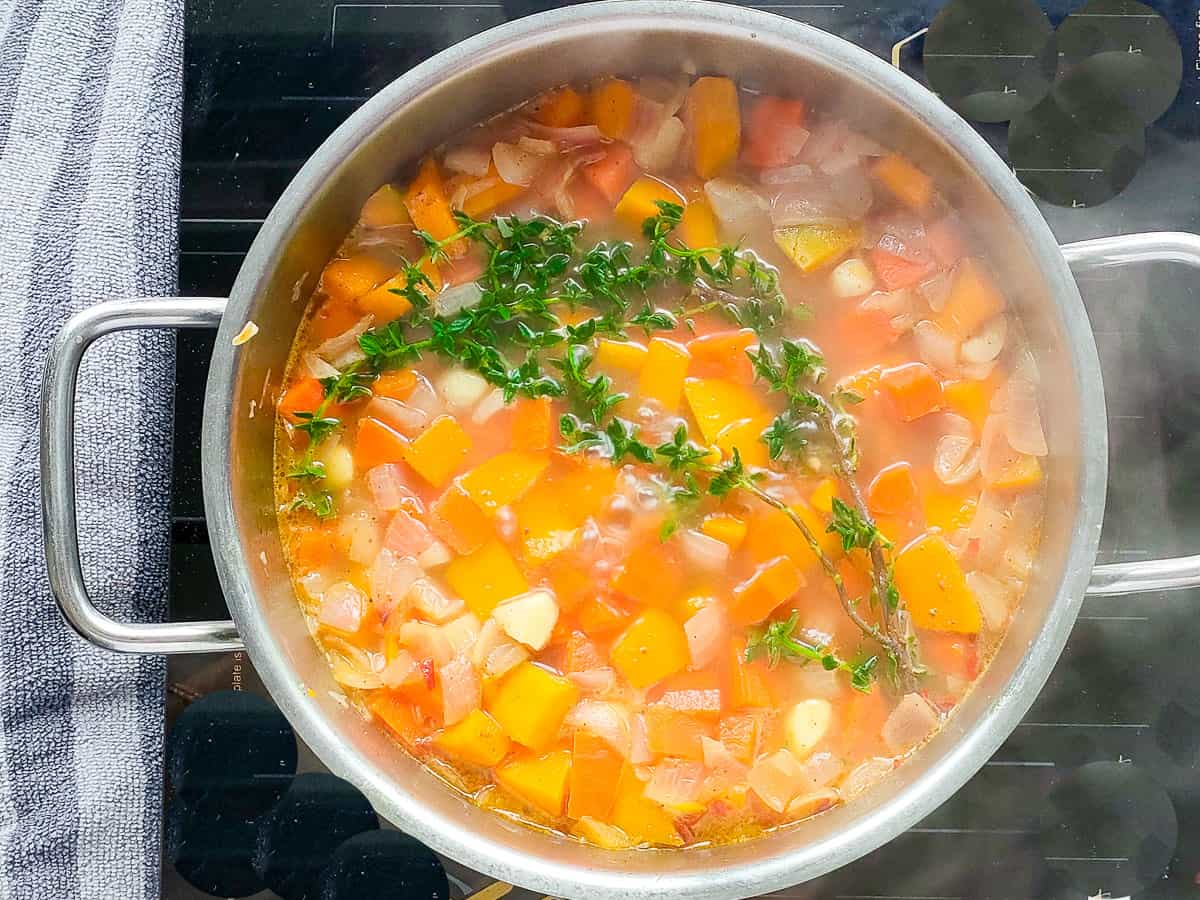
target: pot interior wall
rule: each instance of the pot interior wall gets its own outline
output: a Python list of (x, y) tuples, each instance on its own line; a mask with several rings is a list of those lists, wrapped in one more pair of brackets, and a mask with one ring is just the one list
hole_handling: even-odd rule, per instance
[[(214, 537), (223, 574), (245, 567), (224, 581), (232, 609), (256, 663), (285, 712), (333, 770), (363, 786), (383, 814), (428, 843), (494, 875), (566, 894), (616, 896), (615, 873), (641, 874), (639, 894), (734, 897), (805, 879), (863, 853), (929, 807), (928, 778), (960, 784), (1005, 735), (989, 732), (982, 719), (1036, 691), (1041, 677), (1022, 668), (1028, 647), (1063, 638), (1076, 609), (1060, 592), (1080, 505), (1080, 385), (1066, 331), (1072, 296), (1060, 307), (1048, 286), (1062, 281), (1038, 256), (1025, 230), (975, 170), (905, 102), (887, 94), (867, 67), (845, 65), (831, 39), (767, 16), (754, 21), (780, 24), (761, 29), (722, 21), (718, 11), (687, 19), (612, 11), (556, 30), (553, 36), (520, 34), (489, 46), (459, 47), (389, 88), (329, 141), (296, 180), (260, 234), (237, 283), (218, 345), (228, 364), (215, 366), (209, 393), (223, 394), (232, 371), (231, 403), (211, 397), (208, 413), (228, 414), (228, 470), (206, 470), (206, 479), (227, 479), (237, 528)], [(902, 148), (930, 172), (984, 244), (1026, 326), (1047, 386), (1045, 421), (1051, 448), (1046, 536), (1035, 580), (994, 663), (945, 730), (894, 776), (846, 806), (755, 843), (679, 852), (607, 853), (514, 825), (457, 797), (345, 703), (322, 662), (296, 608), (279, 547), (272, 489), (272, 417), (291, 338), (322, 267), (354, 221), (362, 201), (383, 182), (406, 173), (424, 153), (461, 129), (545, 88), (602, 74), (679, 70), (730, 75), (751, 88), (798, 93), (850, 120), (885, 144)], [(246, 319), (257, 321), (262, 332), (235, 355), (224, 349)], [(890, 812), (898, 814), (889, 828), (876, 820)]]

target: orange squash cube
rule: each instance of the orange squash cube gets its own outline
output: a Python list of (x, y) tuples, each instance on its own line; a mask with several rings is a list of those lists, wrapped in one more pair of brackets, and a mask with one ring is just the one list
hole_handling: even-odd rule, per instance
[(646, 606), (668, 608), (677, 600), (683, 588), (684, 576), (676, 560), (666, 546), (656, 542), (647, 542), (636, 545), (624, 562), (621, 572), (613, 579), (612, 586), (616, 591)]
[(694, 339), (686, 345), (695, 363), (713, 371), (705, 373), (731, 379), (739, 383), (751, 381), (753, 374), (752, 365), (746, 351), (757, 343), (757, 336), (750, 328), (711, 333)]
[(675, 825), (674, 817), (659, 804), (645, 797), (645, 785), (637, 776), (632, 766), (625, 763), (615, 787), (615, 794), (611, 822), (637, 843), (679, 847), (683, 842)]
[(475, 192), (463, 201), (463, 211), (472, 218), (478, 220), (490, 215), (498, 208), (516, 199), (525, 191), (525, 187), (508, 183), (501, 180), (493, 162), (484, 178), (491, 182), (490, 186)]
[(927, 535), (908, 545), (894, 559), (894, 580), (902, 601), (916, 627), (934, 631), (946, 631), (975, 634), (981, 629), (982, 619), (978, 604), (968, 587), (959, 563), (944, 540), (937, 535)]
[(525, 803), (553, 818), (562, 817), (572, 763), (570, 751), (564, 749), (552, 752), (539, 757), (523, 757), (512, 761), (496, 769), (496, 781), (503, 788)]
[(531, 662), (520, 664), (504, 677), (487, 703), (488, 710), (512, 740), (534, 751), (544, 750), (554, 743), (566, 714), (578, 699), (578, 691), (570, 681)]
[(538, 479), (549, 465), (549, 458), (545, 453), (529, 451), (512, 451), (498, 454), (460, 477), (458, 482), (464, 491), (486, 512), (493, 514), (501, 507), (508, 506), (524, 495)]
[(636, 95), (631, 84), (623, 79), (611, 78), (603, 81), (594, 87), (588, 97), (587, 108), (588, 118), (610, 139), (621, 139), (631, 126), (636, 103)]
[(470, 764), (488, 767), (494, 766), (506, 756), (510, 747), (510, 741), (497, 721), (481, 709), (474, 709), (461, 720), (433, 737), (433, 744), (448, 754)]
[[(427, 158), (421, 165), (416, 176), (410, 184), (405, 197), (405, 203), (414, 226), (425, 231), (438, 241), (447, 240), (460, 230), (445, 192), (445, 187), (439, 167), (433, 158)], [(462, 256), (467, 250), (466, 240), (459, 239), (444, 248), (450, 257)]]
[(917, 500), (917, 488), (913, 478), (911, 465), (906, 462), (898, 462), (881, 469), (871, 481), (867, 490), (867, 505), (870, 512), (876, 515), (895, 516), (911, 516), (914, 511)]
[(512, 445), (515, 450), (549, 450), (553, 440), (553, 411), (550, 398), (545, 397), (537, 398), (522, 398), (515, 403), (512, 426)]
[(606, 821), (611, 813), (615, 801), (614, 788), (619, 778), (624, 761), (606, 740), (579, 728), (573, 736), (573, 759), (570, 779), (567, 815), (574, 819), (589, 816)]
[(644, 715), (648, 747), (651, 754), (696, 760), (703, 760), (702, 737), (713, 737), (713, 726), (697, 717), (665, 705), (656, 703), (648, 706)]
[(659, 213), (657, 202), (662, 201), (682, 206), (685, 201), (681, 194), (671, 186), (649, 175), (642, 175), (624, 193), (614, 209), (615, 217), (640, 236), (643, 222)]
[(576, 90), (568, 85), (542, 95), (531, 104), (530, 111), (535, 121), (550, 127), (560, 128), (578, 126), (586, 121), (586, 102), (584, 97)]
[(796, 593), (806, 582), (794, 563), (787, 556), (781, 556), (761, 566), (751, 578), (735, 587), (728, 610), (731, 622), (744, 626), (758, 623), (767, 618), (773, 611)]
[(645, 345), (636, 341), (622, 341), (605, 338), (597, 340), (595, 356), (596, 365), (603, 370), (619, 369), (628, 372), (638, 373), (643, 369), (648, 357), (648, 351)]
[(913, 421), (942, 407), (942, 386), (932, 369), (923, 363), (909, 363), (884, 370), (881, 376), (881, 385), (889, 397), (898, 416), (905, 422)]
[(365, 294), (394, 275), (397, 267), (367, 253), (360, 253), (350, 257), (331, 261), (321, 275), (320, 288), (334, 303), (348, 303)]
[(446, 484), (462, 464), (472, 446), (470, 438), (454, 418), (447, 414), (439, 417), (411, 442), (404, 459), (412, 468), (434, 487), (440, 487)]
[(372, 384), (371, 388), (373, 395), (404, 401), (411, 395), (417, 384), (417, 376), (411, 369), (400, 369), (380, 374)]
[(686, 635), (682, 626), (671, 616), (659, 609), (647, 609), (629, 626), (613, 644), (610, 655), (613, 664), (631, 685), (637, 688), (645, 688), (685, 668), (690, 658)]
[(409, 451), (409, 443), (405, 437), (381, 421), (372, 417), (365, 417), (359, 421), (353, 453), (355, 466), (358, 471), (366, 472), (379, 465), (404, 461)]
[(643, 397), (657, 400), (666, 411), (677, 409), (691, 355), (680, 343), (656, 336), (649, 341), (646, 364), (639, 377), (638, 394)]
[(731, 79), (722, 77), (701, 77), (690, 86), (684, 106), (685, 117), (690, 125), (692, 167), (696, 175), (705, 180), (711, 179), (732, 164), (739, 154), (741, 141), (741, 118), (737, 87)]
[(429, 525), (432, 531), (458, 554), (471, 554), (496, 536), (493, 523), (478, 505), (456, 484), (451, 484), (430, 507)]
[(686, 246), (693, 249), (701, 249), (719, 246), (718, 224), (710, 203), (706, 198), (701, 197), (691, 201), (685, 206), (678, 229), (675, 233)]
[(716, 513), (706, 517), (701, 524), (700, 530), (708, 536), (721, 541), (730, 547), (731, 551), (737, 549), (746, 537), (747, 526), (744, 520), (730, 514)]
[[(401, 317), (409, 312), (412, 306), (407, 297), (394, 291), (403, 290), (407, 283), (407, 276), (402, 271), (356, 299), (356, 304), (363, 313), (374, 315), (379, 322), (387, 322)], [(422, 261), (419, 268), (429, 278), (433, 285), (433, 290), (424, 285), (419, 290), (430, 299), (442, 286), (441, 275), (436, 265), (427, 259)]]
[(933, 193), (932, 179), (900, 154), (892, 153), (879, 159), (872, 168), (872, 174), (894, 197), (909, 207), (919, 212), (924, 210), (930, 203)]
[(470, 611), (483, 620), (487, 619), (497, 604), (504, 600), (526, 592), (529, 588), (528, 582), (503, 544), (498, 540), (492, 539), (470, 554), (453, 559), (446, 567), (444, 576), (448, 584), (465, 602)]
[(975, 259), (967, 258), (960, 261), (955, 270), (945, 304), (936, 321), (943, 330), (963, 340), (973, 335), (987, 322), (1006, 308), (1006, 301), (983, 264)]
[(385, 184), (369, 197), (362, 208), (360, 215), (360, 223), (367, 228), (380, 228), (407, 224), (411, 222), (404, 200), (404, 193), (391, 184)]

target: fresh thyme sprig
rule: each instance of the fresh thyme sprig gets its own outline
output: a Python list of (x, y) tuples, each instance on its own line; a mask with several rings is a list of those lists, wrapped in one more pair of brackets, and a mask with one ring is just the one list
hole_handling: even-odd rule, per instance
[(869, 691), (878, 662), (878, 656), (871, 655), (854, 662), (844, 660), (826, 646), (809, 643), (796, 637), (795, 633), (799, 620), (799, 612), (794, 609), (786, 620), (773, 620), (763, 628), (752, 631), (748, 637), (744, 655), (747, 662), (764, 655), (772, 669), (785, 659), (806, 664), (812, 662), (819, 663), (826, 671), (842, 671), (849, 674), (852, 687), (863, 692)]

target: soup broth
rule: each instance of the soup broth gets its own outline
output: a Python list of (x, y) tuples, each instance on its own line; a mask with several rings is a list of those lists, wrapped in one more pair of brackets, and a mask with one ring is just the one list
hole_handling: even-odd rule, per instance
[(926, 172), (800, 96), (751, 95), (723, 77), (615, 78), (555, 89), (464, 133), (373, 194), (313, 295), (278, 406), (277, 490), (283, 538), (299, 602), (339, 684), (401, 746), (484, 807), (606, 847), (685, 846), (745, 838), (822, 812), (884, 777), (941, 726), (978, 677), (1023, 595), (1038, 548), (1044, 494), (1037, 369), (988, 262)]

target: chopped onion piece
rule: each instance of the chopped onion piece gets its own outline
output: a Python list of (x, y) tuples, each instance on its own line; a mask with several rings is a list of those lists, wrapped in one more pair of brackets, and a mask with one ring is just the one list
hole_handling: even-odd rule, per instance
[(712, 663), (717, 657), (728, 632), (728, 622), (723, 607), (716, 602), (696, 612), (684, 625), (693, 668), (700, 669)]
[(629, 761), (636, 765), (641, 765), (652, 761), (653, 757), (649, 749), (647, 731), (643, 715), (639, 713), (630, 717), (630, 744)]
[(382, 670), (379, 674), (380, 681), (384, 685), (391, 688), (397, 688), (416, 683), (423, 679), (418, 662), (408, 650), (400, 649), (395, 656)]
[(565, 721), (566, 726), (586, 731), (605, 741), (624, 757), (629, 758), (631, 751), (631, 719), (629, 709), (621, 704), (605, 701), (585, 699), (580, 701), (569, 711)]
[(596, 125), (586, 125), (567, 127), (553, 127), (534, 122), (530, 124), (530, 131), (537, 136), (566, 145), (578, 146), (604, 142), (608, 139)]
[(701, 742), (704, 765), (709, 772), (706, 788), (715, 793), (719, 793), (744, 780), (748, 769), (746, 765), (734, 757), (723, 742), (707, 737), (701, 737)]
[(481, 627), (479, 635), (472, 650), (472, 660), (488, 677), (498, 678), (529, 658), (528, 651), (507, 637), (494, 619), (489, 618)]
[(439, 627), (426, 622), (409, 621), (402, 623), (397, 632), (397, 638), (402, 645), (411, 649), (417, 659), (430, 659), (439, 665), (449, 661), (452, 657), (451, 649), (448, 641)]
[(673, 78), (652, 75), (643, 77), (638, 80), (637, 90), (639, 95), (657, 103), (663, 108), (663, 114), (667, 116), (673, 116), (682, 106), (685, 101), (690, 81), (686, 75), (681, 73)]
[(508, 184), (528, 187), (548, 160), (545, 154), (532, 152), (518, 145), (498, 141), (492, 148), (492, 158), (500, 178)]
[(380, 528), (375, 516), (361, 511), (342, 515), (338, 521), (338, 532), (347, 549), (347, 556), (354, 562), (364, 565), (373, 561), (379, 552), (381, 544)]
[(455, 413), (462, 413), (476, 404), (488, 390), (489, 385), (482, 377), (471, 371), (459, 368), (454, 368), (447, 371), (439, 381), (438, 388), (448, 408)]
[(417, 557), (433, 543), (434, 538), (425, 524), (406, 511), (402, 509), (394, 513), (383, 538), (383, 545), (398, 556)]
[(338, 650), (330, 654), (330, 670), (335, 681), (344, 686), (360, 690), (374, 690), (383, 686), (382, 673), (375, 670), (370, 654), (358, 648), (339, 642)]
[(1009, 517), (1007, 513), (1007, 504), (1002, 496), (994, 492), (985, 490), (978, 500), (974, 516), (968, 530), (969, 540), (977, 543), (976, 558), (981, 565), (988, 566), (994, 563), (999, 557), (1004, 546), (1009, 527)]
[(259, 327), (254, 321), (247, 321), (243, 327), (231, 341), (232, 346), (240, 346), (246, 344), (256, 336), (259, 332)]
[(998, 632), (1004, 628), (1010, 615), (1013, 593), (1009, 586), (982, 571), (971, 571), (966, 576), (966, 581), (979, 606), (985, 626), (989, 631)]
[(936, 729), (940, 720), (937, 710), (920, 694), (913, 692), (905, 695), (889, 715), (882, 729), (882, 736), (889, 749), (894, 753), (899, 754), (907, 751), (921, 742)]
[(963, 343), (961, 356), (964, 362), (970, 364), (979, 364), (990, 363), (998, 357), (1004, 346), (1007, 330), (1007, 318), (1003, 315), (997, 315), (985, 324), (979, 333)]
[(439, 318), (448, 318), (456, 315), (463, 310), (476, 306), (482, 298), (483, 294), (482, 289), (473, 280), (446, 289), (435, 296), (433, 304), (435, 313)]
[(728, 544), (692, 529), (681, 531), (678, 537), (684, 558), (701, 571), (715, 573), (723, 571), (729, 560), (730, 552)]
[(895, 761), (891, 758), (875, 757), (865, 761), (852, 770), (844, 779), (840, 789), (843, 796), (849, 798), (859, 794), (877, 782), (895, 768)]
[(429, 419), (433, 419), (445, 412), (444, 407), (436, 392), (428, 380), (422, 375), (418, 374), (416, 384), (405, 402), (409, 406), (423, 412)]
[(455, 656), (470, 656), (481, 632), (481, 625), (478, 618), (472, 613), (468, 612), (456, 617), (442, 626), (442, 633), (446, 638)]
[(667, 758), (654, 767), (653, 775), (644, 792), (646, 798), (669, 808), (686, 808), (698, 800), (703, 782), (704, 768), (700, 763), (681, 759)]
[(485, 147), (465, 145), (454, 148), (445, 154), (444, 163), (449, 170), (479, 177), (487, 175), (491, 162), (491, 151)]
[(759, 181), (766, 185), (780, 185), (812, 178), (813, 171), (811, 167), (802, 163), (772, 168), (764, 169), (759, 172)]
[(424, 578), (419, 578), (411, 585), (407, 598), (414, 611), (423, 618), (436, 623), (445, 622), (459, 614), (465, 606), (460, 598), (449, 596), (432, 582)]
[(456, 657), (440, 667), (438, 673), (442, 695), (444, 724), (448, 726), (458, 722), (473, 710), (482, 707), (482, 684), (478, 674), (468, 660), (462, 657)]
[(743, 234), (751, 230), (764, 219), (770, 208), (768, 202), (758, 192), (744, 184), (726, 179), (710, 179), (704, 186), (704, 192), (710, 203), (717, 218), (728, 230), (737, 234)]
[(453, 558), (451, 552), (447, 545), (435, 539), (426, 550), (419, 554), (417, 561), (422, 568), (427, 571), (446, 564)]
[(747, 780), (751, 788), (767, 806), (779, 813), (783, 812), (788, 804), (796, 795), (811, 786), (803, 768), (793, 755), (786, 749), (781, 749), (757, 761), (747, 774)]
[(674, 164), (683, 141), (686, 129), (683, 122), (677, 117), (669, 116), (656, 125), (650, 134), (632, 144), (634, 157), (639, 166), (650, 172), (660, 172), (671, 168)]
[(417, 512), (423, 511), (423, 506), (418, 498), (406, 487), (400, 466), (392, 462), (371, 468), (366, 474), (367, 485), (375, 505), (380, 511), (391, 512), (404, 508)]
[(410, 589), (423, 573), (422, 569), (412, 559), (399, 556), (384, 548), (376, 557), (368, 572), (369, 586), (373, 603), (384, 620), (398, 610), (402, 615), (407, 609), (407, 597)]
[(1014, 376), (1007, 383), (1007, 405), (1005, 434), (1012, 448), (1022, 453), (1040, 457), (1047, 455), (1048, 450), (1041, 422), (1036, 388), (1032, 383)]
[(975, 478), (979, 472), (979, 452), (972, 438), (959, 435), (942, 435), (935, 448), (933, 466), (936, 475), (941, 482), (947, 485), (963, 484)]
[(336, 367), (343, 368), (348, 364), (365, 357), (358, 343), (358, 338), (370, 328), (374, 320), (374, 316), (368, 315), (359, 320), (356, 324), (346, 331), (323, 342), (315, 348), (315, 353)]
[(471, 416), (472, 421), (477, 424), (482, 424), (486, 422), (497, 413), (504, 408), (505, 404), (503, 392), (499, 389), (494, 389), (479, 402)]
[(413, 437), (423, 430), (430, 420), (430, 416), (422, 410), (398, 400), (388, 397), (376, 396), (369, 401), (364, 411), (366, 416), (375, 418), (391, 426), (406, 436)]
[(327, 627), (349, 634), (358, 632), (365, 609), (366, 597), (362, 591), (349, 582), (343, 581), (331, 585), (322, 596), (317, 618), (319, 623)]
[(331, 365), (315, 353), (310, 351), (305, 353), (302, 358), (304, 366), (310, 377), (319, 379), (331, 377), (336, 377), (340, 374), (339, 370)]
[(517, 142), (517, 146), (522, 150), (539, 155), (549, 155), (556, 152), (556, 146), (552, 141), (525, 136), (521, 136)]
[(874, 277), (870, 269), (861, 258), (852, 258), (844, 261), (835, 267), (830, 274), (830, 284), (832, 292), (838, 297), (851, 298), (864, 296), (870, 292), (874, 286)]
[(917, 290), (933, 312), (940, 312), (944, 309), (951, 285), (950, 273), (946, 271), (941, 271), (917, 286)]
[(585, 693), (600, 696), (606, 695), (613, 691), (616, 685), (616, 671), (608, 666), (568, 673), (566, 677)]

